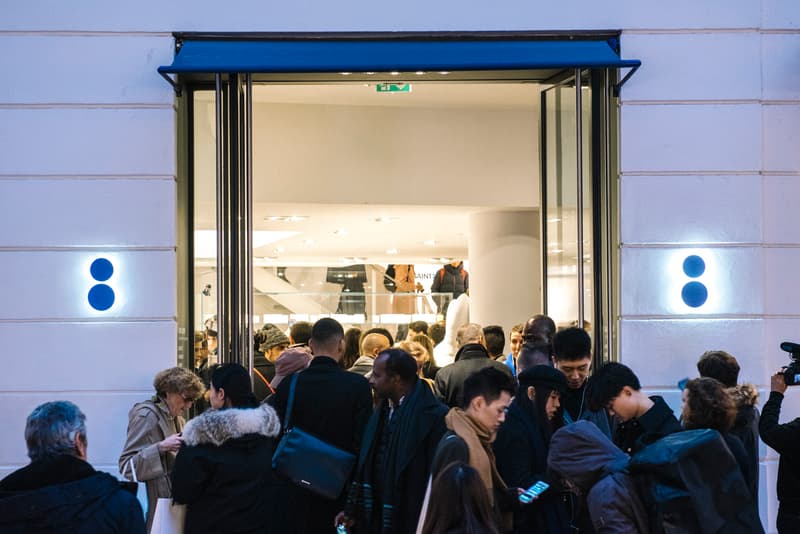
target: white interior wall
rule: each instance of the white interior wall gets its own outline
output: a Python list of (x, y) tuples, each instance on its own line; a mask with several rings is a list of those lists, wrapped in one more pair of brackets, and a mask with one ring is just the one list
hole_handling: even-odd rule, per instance
[[(676, 318), (662, 293), (642, 309), (625, 304), (622, 309), (621, 359), (644, 372), (659, 356), (675, 363), (644, 381), (675, 403), (675, 368), (691, 374), (693, 362), (705, 348), (725, 348), (742, 359), (746, 377), (765, 387), (767, 374), (785, 358), (776, 345), (800, 332), (795, 267), (800, 259), (800, 226), (796, 225), (794, 203), (800, 196), (800, 72), (795, 61), (800, 53), (800, 5), (794, 0), (710, 0), (699, 4), (692, 0), (657, 3), (626, 0), (612, 5), (588, 0), (549, 5), (513, 0), (500, 9), (493, 4), (447, 0), (433, 4), (419, 0), (386, 5), (358, 0), (334, 4), (231, 2), (223, 9), (211, 0), (167, 2), (152, 0), (115, 6), (99, 0), (27, 2), (5, 2), (0, 11), (0, 68), (9, 74), (0, 88), (0, 198), (15, 198), (21, 208), (4, 218), (0, 240), (4, 260), (18, 272), (42, 250), (53, 265), (41, 283), (55, 290), (74, 284), (69, 260), (90, 245), (82, 243), (85, 231), (112, 220), (124, 227), (99, 245), (149, 259), (160, 254), (164, 241), (174, 244), (174, 224), (137, 234), (144, 216), (124, 211), (98, 221), (95, 201), (126, 203), (122, 179), (152, 186), (155, 203), (174, 203), (174, 193), (158, 191), (160, 182), (174, 177), (175, 136), (172, 89), (155, 74), (155, 67), (171, 62), (172, 31), (342, 31), (547, 30), (622, 29), (622, 56), (640, 58), (644, 65), (623, 89), (621, 115), (623, 270), (623, 295), (632, 287), (665, 284), (664, 269), (640, 269), (640, 265), (658, 265), (658, 256), (701, 234), (729, 274), (724, 292), (748, 292), (756, 297), (751, 309)], [(6, 381), (2, 387), (4, 437), (0, 439), (0, 475), (26, 462), (21, 444), (24, 418), (36, 403), (62, 396), (76, 400), (89, 415), (90, 460), (100, 467), (112, 467), (123, 439), (127, 406), (148, 393), (151, 373), (175, 362), (174, 302), (164, 316), (117, 317), (95, 334), (82, 334), (95, 325), (85, 316), (50, 318), (47, 289), (28, 296), (14, 280), (4, 279), (4, 339), (17, 350), (4, 352)], [(61, 356), (71, 361), (70, 372), (83, 379), (58, 386), (44, 381), (15, 386), (30, 371), (16, 362), (33, 352), (51, 352), (50, 339), (77, 348)], [(83, 184), (63, 196), (63, 206), (54, 214), (39, 211), (40, 198), (31, 191), (66, 178)], [(762, 486), (762, 517), (774, 528), (775, 455), (766, 450), (766, 485)], [(119, 389), (102, 390), (107, 355), (124, 359), (125, 375)], [(51, 228), (29, 246), (12, 237), (20, 223)], [(131, 339), (148, 341), (145, 359), (137, 349), (128, 356), (117, 348), (130, 347)], [(783, 408), (786, 415), (798, 412), (797, 392), (791, 392)], [(163, 278), (158, 298), (175, 293), (175, 279)], [(69, 340), (97, 335), (84, 351)], [(681, 224), (679, 214), (690, 214), (695, 225)], [(731, 221), (730, 209), (749, 214)], [(658, 196), (664, 189), (685, 194)], [(36, 327), (35, 341), (23, 332)]]

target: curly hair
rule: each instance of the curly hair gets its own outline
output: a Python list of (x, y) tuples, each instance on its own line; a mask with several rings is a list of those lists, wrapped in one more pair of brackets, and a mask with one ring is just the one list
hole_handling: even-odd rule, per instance
[(165, 397), (168, 392), (183, 394), (194, 399), (200, 398), (205, 391), (205, 387), (199, 377), (189, 370), (181, 367), (174, 367), (160, 371), (154, 378), (153, 385), (159, 397)]
[(682, 413), (684, 428), (691, 429), (710, 428), (725, 434), (732, 427), (736, 417), (737, 410), (734, 402), (722, 383), (712, 378), (702, 377), (695, 379), (689, 380), (686, 385), (687, 398)]

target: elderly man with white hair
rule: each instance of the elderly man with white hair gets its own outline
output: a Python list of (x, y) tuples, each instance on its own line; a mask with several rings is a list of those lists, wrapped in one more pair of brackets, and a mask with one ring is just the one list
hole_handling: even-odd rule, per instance
[(442, 368), (437, 373), (435, 385), (437, 394), (450, 407), (460, 406), (464, 382), (472, 374), (486, 367), (494, 367), (512, 377), (510, 369), (502, 363), (496, 361), (490, 357), (486, 347), (482, 326), (475, 323), (467, 323), (459, 328), (456, 334), (456, 341), (459, 347), (455, 357), (455, 362)]
[(69, 532), (74, 533), (123, 532), (136, 534), (145, 532), (144, 514), (135, 495), (137, 485), (119, 481), (109, 474), (96, 471), (87, 461), (87, 440), (85, 416), (75, 404), (66, 400), (41, 404), (27, 418), (25, 433), (30, 464), (10, 474), (0, 482), (0, 533), (17, 533)]

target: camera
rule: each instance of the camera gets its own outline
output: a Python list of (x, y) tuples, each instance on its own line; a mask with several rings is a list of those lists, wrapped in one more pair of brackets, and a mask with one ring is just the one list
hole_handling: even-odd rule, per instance
[(780, 344), (781, 350), (790, 353), (791, 363), (783, 369), (784, 380), (787, 386), (792, 386), (800, 384), (800, 343), (784, 342)]

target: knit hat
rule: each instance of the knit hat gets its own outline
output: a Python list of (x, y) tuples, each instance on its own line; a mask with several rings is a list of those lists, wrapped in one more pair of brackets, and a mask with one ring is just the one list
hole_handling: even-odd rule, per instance
[(294, 347), (284, 351), (275, 362), (275, 374), (271, 384), (276, 389), (282, 379), (306, 368), (310, 363), (312, 356), (308, 347)]
[(277, 327), (274, 324), (266, 323), (260, 333), (264, 341), (259, 345), (259, 351), (266, 353), (269, 350), (274, 347), (282, 345), (289, 345), (290, 342), (288, 337)]
[(536, 365), (527, 369), (518, 375), (518, 380), (521, 386), (532, 386), (534, 387), (541, 386), (564, 393), (567, 389), (567, 381), (565, 375), (560, 371), (548, 365)]

